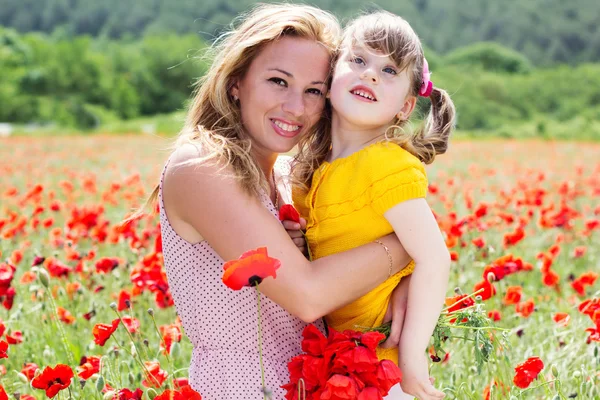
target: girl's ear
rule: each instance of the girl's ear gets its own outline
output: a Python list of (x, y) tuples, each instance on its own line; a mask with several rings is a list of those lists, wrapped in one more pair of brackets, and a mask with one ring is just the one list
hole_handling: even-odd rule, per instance
[(414, 109), (416, 105), (417, 99), (415, 96), (408, 96), (399, 112), (397, 113), (396, 117), (400, 120), (407, 120), (410, 116)]

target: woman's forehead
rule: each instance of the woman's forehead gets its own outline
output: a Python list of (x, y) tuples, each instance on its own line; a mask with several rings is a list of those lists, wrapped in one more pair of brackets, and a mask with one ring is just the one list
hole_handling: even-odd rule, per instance
[(320, 80), (324, 80), (329, 72), (330, 66), (330, 54), (325, 47), (315, 40), (293, 37), (283, 37), (266, 45), (253, 62), (251, 68), (255, 68), (262, 71), (281, 70), (286, 72), (296, 78), (308, 78), (314, 81), (315, 75), (322, 75)]

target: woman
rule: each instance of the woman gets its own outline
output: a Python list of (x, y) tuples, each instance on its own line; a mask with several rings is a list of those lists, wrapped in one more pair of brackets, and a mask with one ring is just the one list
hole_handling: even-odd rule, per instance
[(403, 268), (410, 260), (394, 234), (383, 238), (380, 243), (373, 243), (311, 263), (305, 259), (278, 220), (277, 210), (282, 202), (276, 183), (285, 173), (286, 162), (277, 161), (278, 154), (290, 151), (303, 136), (316, 134), (327, 121), (322, 118), (332, 57), (340, 35), (338, 23), (330, 14), (311, 7), (290, 5), (263, 5), (251, 12), (237, 29), (223, 39), (213, 64), (198, 88), (185, 124), (155, 192), (159, 201), (165, 266), (177, 310), (194, 348), (190, 368), (190, 384), (206, 399), (262, 399), (256, 323), (256, 293), (248, 288), (234, 292), (221, 283), (223, 261), (238, 258), (244, 251), (267, 246), (269, 254), (282, 262), (276, 279), (266, 279), (260, 286), (263, 295), (263, 345), (266, 385), (278, 400), (284, 396), (279, 386), (288, 382), (287, 361), (301, 352), (300, 337), (305, 325), (363, 295)]

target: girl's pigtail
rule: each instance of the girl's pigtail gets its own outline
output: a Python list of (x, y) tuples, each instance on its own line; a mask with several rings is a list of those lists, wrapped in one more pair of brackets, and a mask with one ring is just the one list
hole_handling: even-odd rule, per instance
[(418, 156), (423, 163), (430, 164), (434, 161), (436, 155), (443, 154), (447, 151), (450, 134), (454, 130), (455, 122), (455, 107), (448, 93), (440, 88), (433, 87), (429, 97), (432, 103), (431, 109), (427, 117), (422, 125), (414, 134), (410, 142), (408, 151)]

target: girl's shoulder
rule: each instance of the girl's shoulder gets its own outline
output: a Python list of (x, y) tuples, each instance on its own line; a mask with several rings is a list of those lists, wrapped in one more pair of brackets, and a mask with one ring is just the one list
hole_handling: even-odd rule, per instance
[(368, 180), (375, 181), (382, 179), (388, 176), (409, 171), (417, 171), (421, 174), (425, 175), (425, 169), (423, 163), (415, 156), (397, 144), (392, 142), (385, 141), (376, 143), (367, 147), (359, 152), (355, 153), (359, 157), (354, 157), (346, 167), (357, 171), (361, 171), (361, 175), (365, 175)]

